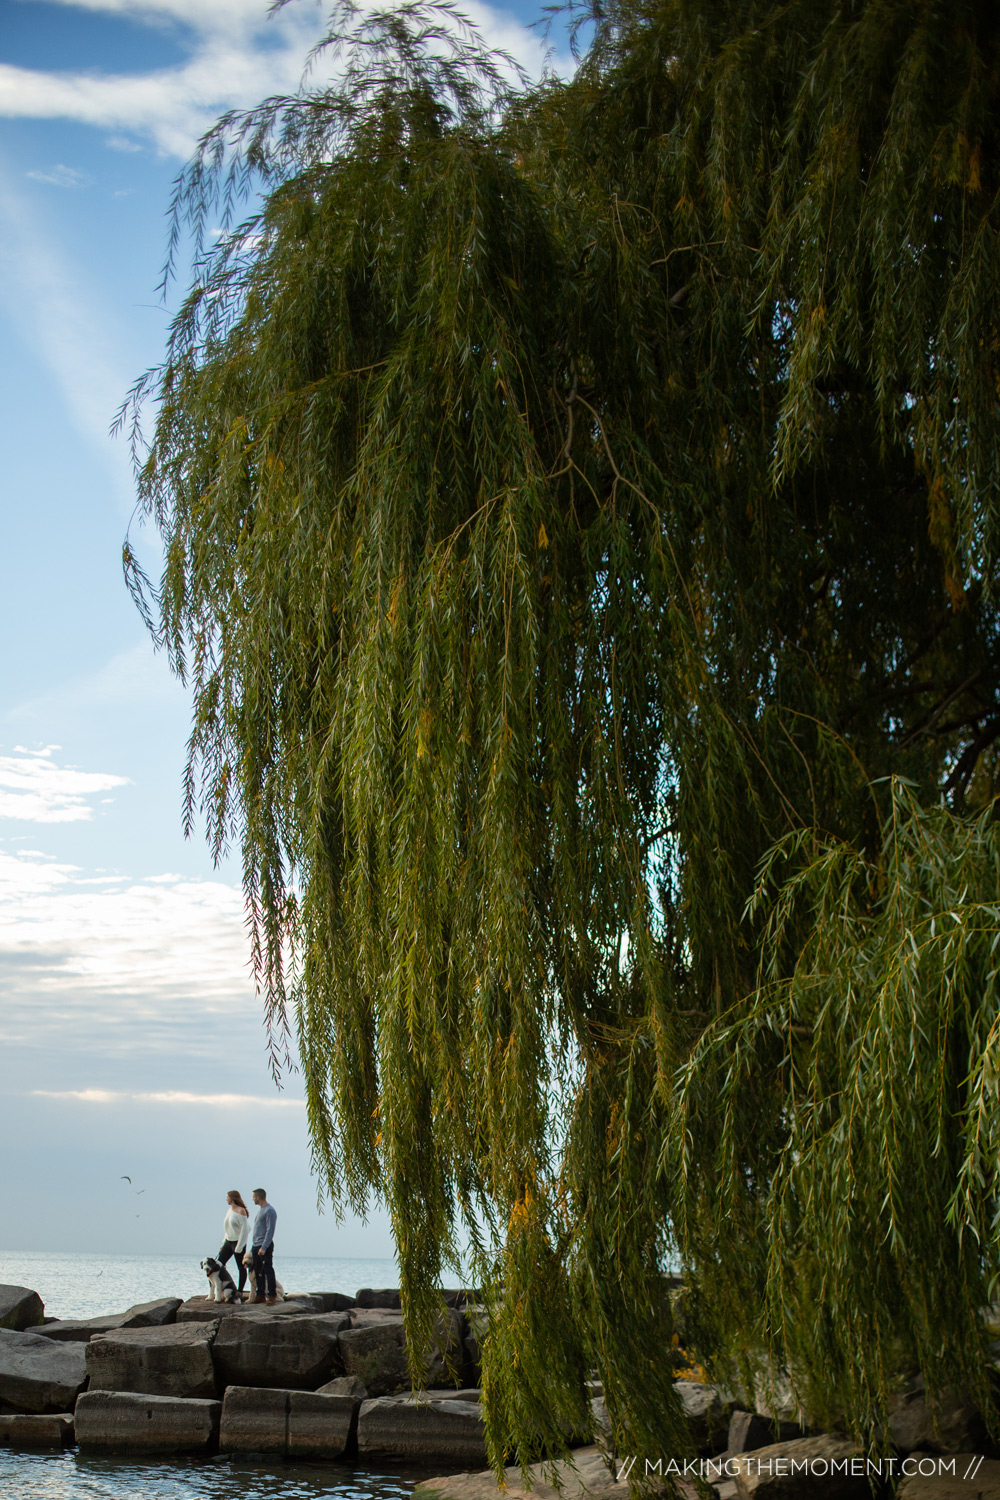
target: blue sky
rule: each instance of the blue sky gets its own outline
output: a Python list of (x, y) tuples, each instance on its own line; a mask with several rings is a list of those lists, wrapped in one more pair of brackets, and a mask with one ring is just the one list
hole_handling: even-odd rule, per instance
[[(0, 1282), (4, 1249), (159, 1250), (200, 1256), (217, 1245), (225, 1189), (265, 1184), (280, 1213), (279, 1252), (307, 1255), (391, 1255), (387, 1224), (377, 1212), (366, 1225), (317, 1215), (297, 1076), (279, 1094), (269, 1076), (260, 1009), (248, 976), (238, 868), (214, 869), (203, 843), (181, 837), (179, 785), (189, 718), (185, 694), (153, 651), (121, 581), (120, 551), (134, 502), (126, 445), (108, 436), (109, 423), (134, 377), (159, 358), (169, 314), (157, 297), (171, 184), (198, 136), (222, 110), (295, 88), (324, 14), (314, 0), (296, 0), (269, 20), (265, 0), (0, 0), (0, 388), (3, 544), (0, 554), (0, 889), (0, 1136), (7, 1144), (0, 1225)], [(478, 2), (465, 7), (489, 37), (537, 73), (542, 58), (528, 3), (494, 10)], [(143, 1189), (138, 1217), (122, 1173)]]

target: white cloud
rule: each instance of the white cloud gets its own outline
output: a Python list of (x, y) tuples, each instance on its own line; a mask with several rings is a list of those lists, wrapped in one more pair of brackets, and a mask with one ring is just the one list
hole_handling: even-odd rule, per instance
[(127, 778), (115, 774), (87, 772), (57, 765), (52, 757), (53, 746), (34, 753), (26, 752), (0, 757), (0, 817), (47, 824), (90, 821), (94, 813), (87, 799), (98, 793), (127, 783)]
[(299, 1110), (304, 1108), (304, 1100), (279, 1095), (271, 1096), (220, 1093), (206, 1094), (178, 1091), (145, 1092), (133, 1093), (101, 1089), (67, 1090), (60, 1091), (36, 1089), (31, 1091), (34, 1096), (99, 1104), (115, 1104), (130, 1102), (175, 1105), (216, 1107), (225, 1109), (288, 1108)]
[[(146, 23), (181, 22), (193, 31), (192, 55), (181, 65), (141, 74), (103, 74), (41, 71), (0, 63), (0, 114), (12, 117), (67, 118), (124, 134), (126, 140), (138, 134), (152, 139), (163, 154), (186, 158), (197, 140), (225, 108), (248, 108), (268, 96), (296, 91), (311, 47), (322, 35), (324, 11), (319, 4), (289, 4), (269, 19), (266, 0), (99, 0), (53, 0)], [(509, 15), (477, 0), (468, 0), (463, 9), (490, 45), (510, 53), (534, 76), (541, 72), (545, 49), (538, 36)]]
[(47, 171), (33, 170), (27, 171), (25, 175), (31, 179), (49, 185), (67, 188), (78, 188), (92, 185), (93, 179), (86, 173), (60, 163)]

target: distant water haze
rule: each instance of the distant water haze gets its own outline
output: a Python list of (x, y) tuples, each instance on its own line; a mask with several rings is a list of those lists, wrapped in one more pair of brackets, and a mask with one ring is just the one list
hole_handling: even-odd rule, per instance
[[(23, 1252), (0, 1252), (0, 1282), (34, 1289), (44, 1301), (46, 1315), (63, 1319), (92, 1317), (124, 1311), (132, 1305), (172, 1296), (185, 1299), (205, 1295), (208, 1283), (197, 1259), (191, 1256), (148, 1254), (107, 1254), (29, 1251)], [(362, 1287), (397, 1287), (399, 1276), (393, 1259), (284, 1257), (278, 1254), (275, 1259), (276, 1275), (287, 1292), (334, 1291), (352, 1296)], [(217, 1245), (206, 1247), (205, 1255), (216, 1253)]]

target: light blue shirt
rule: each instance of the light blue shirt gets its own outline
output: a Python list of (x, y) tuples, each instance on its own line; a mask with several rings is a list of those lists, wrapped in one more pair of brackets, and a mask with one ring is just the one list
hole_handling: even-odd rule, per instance
[(273, 1242), (277, 1216), (276, 1211), (272, 1205), (266, 1203), (258, 1208), (252, 1233), (252, 1247), (266, 1250)]

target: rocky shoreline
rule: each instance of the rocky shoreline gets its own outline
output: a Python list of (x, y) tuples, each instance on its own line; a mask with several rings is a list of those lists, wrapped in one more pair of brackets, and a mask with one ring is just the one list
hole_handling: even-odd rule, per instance
[[(418, 1485), (415, 1500), (496, 1500), (500, 1492), (487, 1464), (481, 1407), (479, 1345), (488, 1314), (473, 1292), (444, 1291), (437, 1341), (426, 1362), (424, 1390), (412, 1392), (399, 1292), (394, 1289), (291, 1295), (279, 1304), (215, 1304), (206, 1298), (165, 1298), (100, 1318), (48, 1320), (36, 1291), (0, 1284), (0, 1445), (45, 1449), (76, 1445), (83, 1451), (145, 1457), (172, 1455), (266, 1455), (278, 1460), (393, 1461), (465, 1470)], [(679, 1478), (681, 1492), (694, 1496), (698, 1477), (722, 1500), (850, 1500), (873, 1494), (871, 1474), (847, 1437), (808, 1431), (788, 1400), (751, 1410), (708, 1383), (680, 1379), (674, 1382), (688, 1419), (695, 1465), (663, 1456), (620, 1456), (613, 1464), (601, 1445), (608, 1426), (601, 1386), (591, 1383), (592, 1430), (580, 1433), (572, 1463), (560, 1466), (564, 1497), (609, 1500), (624, 1496), (635, 1479)], [(1000, 1500), (1000, 1463), (983, 1456), (985, 1429), (977, 1411), (962, 1399), (932, 1412), (918, 1377), (898, 1397), (889, 1426), (902, 1500)], [(552, 1500), (552, 1475), (538, 1466), (530, 1493)], [(527, 1493), (518, 1469), (507, 1474), (507, 1494), (518, 1500)]]

